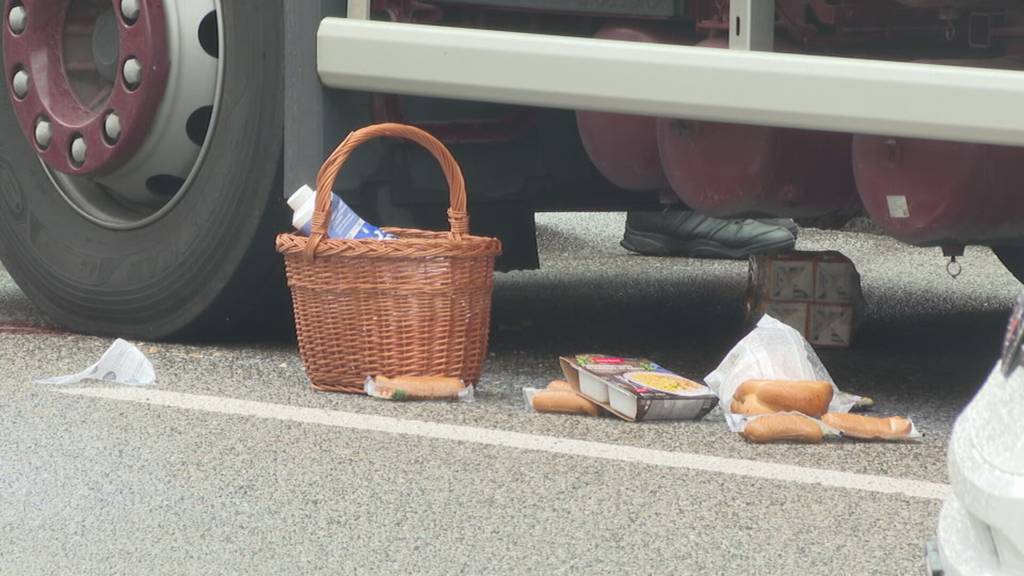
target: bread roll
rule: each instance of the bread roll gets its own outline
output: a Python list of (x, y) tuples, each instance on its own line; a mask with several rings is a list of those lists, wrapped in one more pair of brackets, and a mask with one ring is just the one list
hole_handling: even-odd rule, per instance
[(829, 413), (822, 416), (822, 421), (830, 427), (838, 430), (848, 437), (862, 439), (881, 439), (886, 440), (899, 439), (908, 437), (912, 429), (912, 424), (909, 419), (901, 417), (890, 417), (884, 418), (842, 413)]
[(559, 391), (566, 392), (575, 393), (576, 391), (570, 383), (566, 381), (560, 380), (552, 380), (548, 385), (546, 389), (550, 391)]
[(770, 414), (780, 412), (799, 412), (814, 417), (819, 417), (826, 413), (833, 396), (832, 386), (828, 382), (818, 381), (752, 380), (747, 380), (734, 393), (731, 408), (732, 413), (747, 415)]
[(533, 397), (532, 404), (535, 411), (542, 413), (577, 414), (593, 416), (597, 416), (601, 413), (597, 405), (573, 392), (567, 392), (559, 390), (545, 390), (537, 392)]
[(739, 433), (749, 441), (757, 443), (765, 443), (779, 441), (785, 441), (807, 443), (821, 443), (823, 436), (822, 429), (815, 421), (805, 416), (796, 414), (771, 414), (756, 418), (747, 423), (744, 430)]
[(374, 379), (377, 387), (383, 395), (397, 399), (420, 400), (427, 400), (456, 398), (466, 387), (460, 379), (451, 377), (433, 377), (403, 376), (391, 378), (379, 376)]

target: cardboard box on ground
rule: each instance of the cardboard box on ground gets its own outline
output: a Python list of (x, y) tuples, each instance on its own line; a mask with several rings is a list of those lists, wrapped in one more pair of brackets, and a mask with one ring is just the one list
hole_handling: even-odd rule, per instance
[(764, 314), (769, 314), (797, 330), (814, 346), (820, 348), (846, 348), (850, 346), (863, 311), (864, 301), (859, 275), (852, 261), (839, 252), (794, 252), (785, 254), (755, 256), (750, 259), (749, 278), (747, 296), (748, 323), (753, 327)]
[(593, 354), (583, 354), (568, 358), (559, 358), (564, 377), (577, 392), (610, 413), (628, 421), (669, 420), (699, 420), (718, 404), (718, 397), (705, 385), (674, 373), (647, 359), (625, 358)]

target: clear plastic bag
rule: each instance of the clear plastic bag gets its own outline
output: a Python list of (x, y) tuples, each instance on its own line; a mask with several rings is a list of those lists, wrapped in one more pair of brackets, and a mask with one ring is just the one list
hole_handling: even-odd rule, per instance
[(792, 380), (818, 380), (830, 383), (834, 393), (829, 408), (829, 412), (849, 412), (861, 397), (840, 391), (812, 347), (799, 332), (769, 315), (764, 315), (753, 331), (736, 344), (716, 369), (705, 378), (705, 382), (719, 397), (720, 408), (730, 429), (734, 432), (742, 431), (747, 420), (745, 416), (731, 413), (731, 405), (734, 393), (743, 382), (753, 379)]

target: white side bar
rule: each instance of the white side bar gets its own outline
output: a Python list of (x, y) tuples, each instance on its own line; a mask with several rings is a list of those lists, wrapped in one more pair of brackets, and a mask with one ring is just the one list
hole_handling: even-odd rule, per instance
[(328, 18), (322, 21), (318, 34), (318, 73), (327, 87), (570, 109), (583, 109), (690, 119), (912, 137), (1024, 145), (1024, 73), (1012, 71), (660, 45), (542, 35)]
[(773, 50), (776, 17), (775, 10), (775, 3), (762, 0), (730, 0), (730, 36), (729, 49), (746, 50), (769, 51)]
[(346, 5), (346, 15), (348, 19), (370, 20), (371, 16), (371, 0), (347, 0)]

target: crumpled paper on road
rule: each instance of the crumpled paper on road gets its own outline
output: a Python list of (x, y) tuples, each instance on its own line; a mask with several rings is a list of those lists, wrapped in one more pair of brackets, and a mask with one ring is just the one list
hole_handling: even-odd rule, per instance
[(76, 384), (86, 380), (97, 380), (112, 383), (135, 386), (149, 385), (155, 383), (155, 371), (150, 361), (136, 346), (122, 339), (117, 339), (113, 344), (103, 355), (98, 362), (78, 373), (69, 375), (37, 380), (36, 383), (47, 385), (63, 385)]
[(706, 384), (718, 395), (720, 408), (731, 431), (739, 432), (745, 427), (748, 417), (731, 412), (731, 402), (735, 392), (745, 381), (755, 379), (784, 380), (816, 380), (831, 383), (834, 395), (829, 407), (829, 412), (849, 412), (861, 398), (838, 389), (830, 375), (807, 340), (797, 330), (767, 314), (761, 318), (753, 331), (736, 344), (717, 368), (705, 378)]

